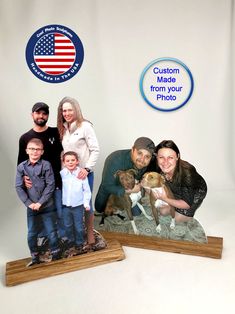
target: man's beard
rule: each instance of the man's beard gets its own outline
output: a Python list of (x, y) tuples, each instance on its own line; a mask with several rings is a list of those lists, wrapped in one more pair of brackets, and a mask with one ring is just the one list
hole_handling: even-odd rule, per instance
[(47, 121), (48, 120), (41, 119), (37, 119), (39, 120), (34, 120), (34, 122), (37, 126), (41, 126), (42, 127), (46, 125)]
[(146, 165), (142, 165), (144, 164), (137, 159), (134, 164), (135, 164), (135, 168), (139, 170), (140, 170), (146, 167)]

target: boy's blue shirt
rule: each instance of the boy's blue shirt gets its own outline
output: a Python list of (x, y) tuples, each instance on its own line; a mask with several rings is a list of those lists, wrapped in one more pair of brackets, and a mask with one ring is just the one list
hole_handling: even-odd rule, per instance
[[(55, 183), (53, 171), (50, 163), (47, 160), (39, 159), (33, 166), (29, 160), (24, 161), (18, 165), (17, 169), (16, 178), (16, 183), (15, 185), (17, 193), (22, 202), (28, 207), (32, 203), (39, 203), (43, 205), (40, 209), (53, 205), (53, 200), (52, 196), (55, 189)], [(24, 176), (28, 176), (32, 183), (32, 188), (28, 189), (25, 186), (23, 178)]]

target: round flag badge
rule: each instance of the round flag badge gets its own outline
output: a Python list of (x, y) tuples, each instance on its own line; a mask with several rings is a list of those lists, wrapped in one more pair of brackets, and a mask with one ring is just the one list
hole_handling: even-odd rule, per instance
[(29, 40), (26, 47), (26, 61), (31, 72), (39, 79), (49, 83), (60, 83), (71, 79), (80, 69), (82, 65), (84, 57), (84, 51), (82, 43), (78, 36), (69, 28), (61, 25), (48, 25), (41, 28), (34, 33)]

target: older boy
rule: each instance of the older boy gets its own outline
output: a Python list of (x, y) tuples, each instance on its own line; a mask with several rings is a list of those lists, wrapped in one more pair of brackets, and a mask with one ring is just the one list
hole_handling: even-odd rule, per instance
[[(52, 256), (52, 260), (58, 259), (60, 257), (57, 234), (55, 223), (56, 210), (53, 203), (53, 194), (55, 187), (54, 174), (51, 165), (47, 160), (40, 159), (44, 152), (43, 148), (43, 144), (41, 140), (37, 138), (33, 138), (27, 143), (26, 152), (29, 158), (29, 159), (19, 164), (17, 168), (16, 181), (16, 190), (18, 195), (22, 202), (26, 205), (27, 209), (28, 237), (28, 244), (32, 258), (32, 262), (28, 265), (30, 266), (34, 264), (40, 263), (37, 242), (37, 237), (43, 226), (46, 231)], [(28, 176), (32, 183), (32, 187), (28, 189), (25, 188), (24, 180), (24, 176)]]

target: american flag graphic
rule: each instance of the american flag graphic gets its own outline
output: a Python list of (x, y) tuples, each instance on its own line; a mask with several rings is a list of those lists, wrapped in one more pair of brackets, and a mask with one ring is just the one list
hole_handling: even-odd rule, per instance
[(76, 50), (74, 45), (70, 39), (66, 36), (62, 34), (56, 33), (51, 33), (43, 36), (36, 44), (34, 50), (34, 58), (35, 62), (40, 69), (44, 72), (48, 74), (55, 75), (62, 74), (66, 72), (73, 66), (76, 56)]

